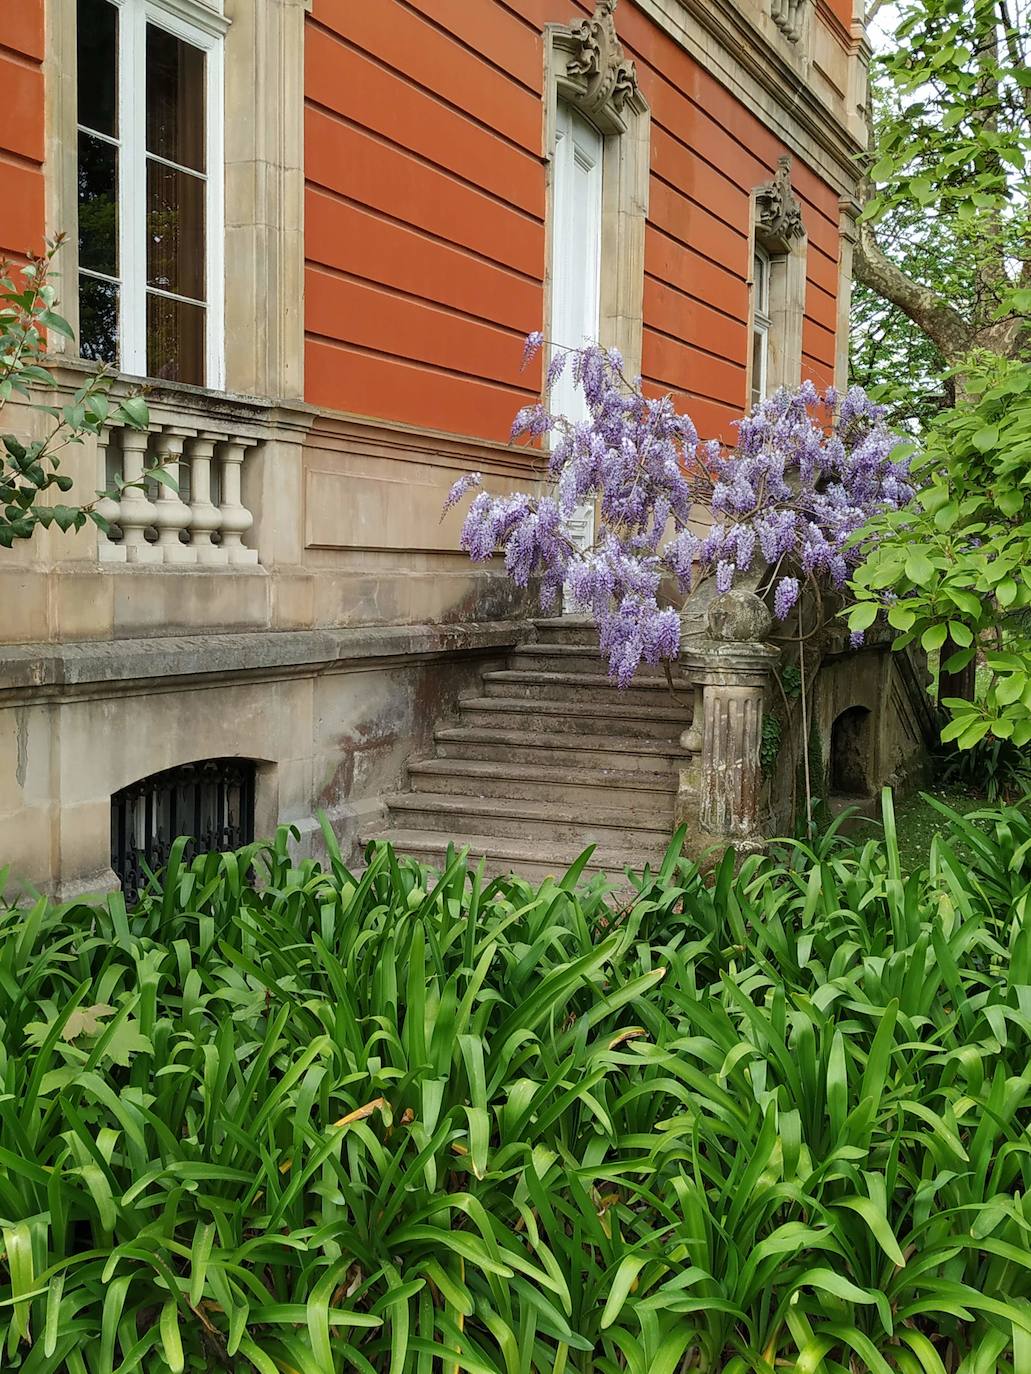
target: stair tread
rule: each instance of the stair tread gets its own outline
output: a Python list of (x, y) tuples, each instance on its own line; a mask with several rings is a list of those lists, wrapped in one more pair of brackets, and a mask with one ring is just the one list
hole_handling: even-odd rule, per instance
[(531, 618), (531, 622), (536, 628), (555, 629), (570, 629), (595, 628), (595, 623), (591, 615), (571, 614), (570, 615), (537, 617)]
[(677, 742), (646, 738), (632, 739), (599, 735), (557, 735), (531, 731), (503, 731), (472, 726), (438, 727), (435, 733), (436, 740), (448, 743), (489, 743), (507, 746), (551, 747), (557, 750), (598, 751), (625, 753), (633, 755), (645, 754), (665, 758), (686, 758), (690, 756)]
[(469, 697), (460, 698), (460, 705), (463, 709), (505, 711), (524, 714), (553, 715), (583, 714), (588, 708), (595, 716), (612, 719), (635, 718), (641, 717), (674, 722), (686, 721), (691, 717), (682, 707), (653, 705), (646, 702), (622, 701), (616, 704), (596, 702), (560, 701), (536, 698), (502, 697)]
[(600, 768), (556, 768), (543, 764), (522, 764), (517, 762), (455, 759), (443, 757), (414, 762), (409, 765), (409, 772), (421, 775), (440, 773), (470, 777), (532, 781), (538, 781), (542, 783), (617, 786), (640, 790), (657, 791), (671, 795), (677, 789), (671, 775), (656, 774)]
[[(604, 671), (604, 660), (598, 648), (592, 645), (534, 641), (518, 643), (511, 651), (511, 657), (526, 656), (545, 660), (551, 658), (557, 660), (591, 658), (596, 662), (600, 675), (613, 685), (612, 679)], [(667, 681), (664, 671), (643, 664), (635, 675), (634, 681), (665, 686)], [(516, 669), (511, 671), (532, 671), (528, 669)], [(577, 674), (581, 680), (586, 674)]]
[(603, 687), (626, 695), (637, 689), (653, 690), (657, 688), (667, 688), (666, 677), (636, 675), (627, 688), (622, 688), (606, 673), (568, 673), (551, 671), (544, 669), (498, 669), (482, 673), (484, 681), (518, 683), (538, 683), (550, 685), (564, 685), (580, 687)]
[[(473, 856), (517, 862), (536, 867), (568, 868), (589, 845), (566, 842), (549, 848), (547, 854), (542, 854), (539, 841), (522, 841), (514, 837), (486, 836), (471, 832), (457, 835), (399, 827), (364, 836), (365, 841), (378, 840), (389, 843), (400, 853), (413, 849), (446, 853), (449, 843), (459, 850), (467, 848)], [(607, 849), (597, 846), (586, 866), (591, 870), (609, 869), (620, 874), (628, 866), (637, 871), (647, 862), (652, 863), (665, 852), (665, 846), (656, 846), (654, 851)]]
[(586, 830), (596, 826), (607, 828), (615, 827), (631, 831), (642, 830), (671, 833), (670, 818), (630, 814), (625, 806), (617, 808), (592, 808), (585, 813), (584, 805), (572, 803), (558, 803), (545, 799), (540, 803), (524, 798), (474, 797), (443, 793), (421, 792), (417, 793), (400, 793), (383, 797), (384, 802), (390, 811), (412, 810), (457, 813), (474, 812), (484, 817), (503, 817), (511, 819), (544, 820), (557, 825), (581, 824)]

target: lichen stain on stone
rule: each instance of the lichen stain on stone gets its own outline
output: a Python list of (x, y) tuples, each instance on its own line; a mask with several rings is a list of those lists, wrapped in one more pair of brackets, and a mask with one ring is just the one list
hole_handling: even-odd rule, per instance
[(15, 718), (17, 754), (16, 763), (16, 781), (19, 788), (23, 788), (27, 777), (28, 747), (28, 711), (26, 707), (16, 707), (14, 712)]

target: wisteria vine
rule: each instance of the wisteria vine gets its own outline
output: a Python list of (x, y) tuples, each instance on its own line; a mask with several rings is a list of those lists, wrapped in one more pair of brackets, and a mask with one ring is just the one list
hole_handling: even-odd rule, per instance
[[(670, 396), (646, 397), (639, 381), (629, 383), (619, 351), (595, 346), (555, 351), (545, 374), (546, 397), (567, 366), (586, 403), (587, 417), (573, 422), (539, 402), (518, 411), (511, 437), (550, 442), (546, 471), (552, 490), (539, 495), (476, 493), (463, 524), (460, 545), (478, 563), (503, 553), (507, 573), (520, 588), (538, 579), (542, 610), (553, 609), (563, 592), (574, 608), (593, 616), (610, 674), (625, 688), (642, 662), (653, 666), (677, 658), (681, 641), (681, 610), (670, 603), (677, 592), (683, 602), (711, 575), (722, 592), (746, 575), (760, 573), (760, 591), (772, 592), (773, 612), (781, 622), (791, 614), (805, 580), (841, 588), (864, 555), (860, 532), (873, 514), (905, 505), (912, 497), (908, 457), (895, 457), (900, 438), (885, 425), (884, 412), (857, 386), (841, 396), (832, 388), (821, 393), (811, 382), (773, 394), (739, 422), (737, 444), (730, 452), (717, 441), (701, 442), (691, 419), (677, 411)], [(576, 512), (590, 504), (597, 512), (595, 538), (588, 547), (578, 547), (572, 530)], [(460, 477), (447, 496), (445, 512), (482, 483), (481, 473)], [(541, 333), (528, 337), (523, 361), (529, 361), (545, 343)]]

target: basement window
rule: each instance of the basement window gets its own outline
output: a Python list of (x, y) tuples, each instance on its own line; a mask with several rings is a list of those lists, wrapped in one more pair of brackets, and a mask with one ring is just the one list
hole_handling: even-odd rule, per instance
[(134, 901), (147, 884), (148, 872), (157, 873), (167, 862), (173, 842), (182, 835), (188, 838), (183, 857), (188, 861), (200, 853), (234, 850), (254, 840), (256, 765), (250, 759), (222, 758), (197, 762), (156, 773), (117, 792), (111, 799), (111, 864), (127, 901)]

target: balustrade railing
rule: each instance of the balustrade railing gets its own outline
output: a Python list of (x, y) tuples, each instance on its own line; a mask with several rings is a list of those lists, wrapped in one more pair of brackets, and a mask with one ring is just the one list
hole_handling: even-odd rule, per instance
[[(258, 564), (258, 552), (243, 542), (255, 520), (243, 502), (242, 472), (248, 454), (258, 446), (259, 439), (206, 428), (192, 428), (177, 422), (155, 421), (148, 432), (119, 427), (105, 427), (98, 439), (97, 489), (110, 493), (96, 507), (110, 528), (99, 536), (100, 561), (144, 564), (245, 566)], [(172, 485), (145, 474), (158, 465), (172, 480)], [(130, 485), (116, 490), (118, 474)]]

